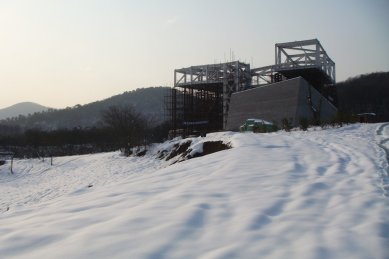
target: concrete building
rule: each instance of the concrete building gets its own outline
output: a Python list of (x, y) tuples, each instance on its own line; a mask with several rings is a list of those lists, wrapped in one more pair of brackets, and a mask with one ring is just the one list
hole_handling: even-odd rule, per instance
[(246, 119), (252, 118), (261, 119), (281, 125), (281, 120), (285, 118), (289, 120), (293, 126), (298, 126), (300, 119), (304, 118), (310, 121), (315, 120), (315, 116), (319, 116), (321, 121), (330, 121), (336, 114), (337, 110), (335, 106), (324, 97), (302, 77), (299, 77), (243, 91), (232, 93), (227, 120), (226, 130), (236, 131), (244, 123)]

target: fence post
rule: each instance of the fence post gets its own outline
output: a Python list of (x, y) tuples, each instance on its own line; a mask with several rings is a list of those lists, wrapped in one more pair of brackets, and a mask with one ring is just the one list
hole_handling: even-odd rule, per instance
[(11, 165), (10, 169), (12, 174), (13, 174), (13, 154), (11, 157)]

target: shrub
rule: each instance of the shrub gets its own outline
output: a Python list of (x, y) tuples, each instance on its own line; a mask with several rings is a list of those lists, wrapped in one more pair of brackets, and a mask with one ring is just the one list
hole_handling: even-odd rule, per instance
[(282, 128), (282, 129), (288, 132), (291, 130), (292, 126), (290, 120), (286, 119), (288, 118), (284, 118), (281, 120)]
[(306, 131), (308, 129), (309, 123), (308, 119), (304, 117), (303, 117), (299, 119), (299, 126), (301, 130)]

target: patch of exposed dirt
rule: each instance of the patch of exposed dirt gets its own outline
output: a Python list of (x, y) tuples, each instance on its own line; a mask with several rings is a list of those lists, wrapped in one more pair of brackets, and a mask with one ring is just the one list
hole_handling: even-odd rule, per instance
[[(159, 150), (156, 154), (156, 158), (163, 160), (163, 159), (167, 161), (171, 160), (172, 164), (184, 161), (190, 159), (207, 155), (224, 150), (231, 148), (231, 145), (222, 141), (208, 141), (198, 144), (202, 145), (202, 152), (199, 152), (192, 155), (191, 154), (193, 150), (190, 146), (193, 144), (192, 140), (185, 140), (180, 143), (174, 144), (171, 150)], [(135, 151), (132, 151), (132, 155), (140, 157), (146, 155), (148, 149), (139, 149)]]
[(135, 155), (139, 157), (143, 157), (147, 152), (147, 151), (145, 148), (144, 150), (137, 152)]
[(192, 158), (199, 157), (207, 155), (224, 150), (230, 149), (231, 148), (230, 144), (227, 144), (222, 141), (208, 141), (203, 143), (203, 152), (194, 154), (191, 158), (190, 156), (189, 159)]
[(168, 151), (166, 150), (159, 150), (157, 153), (157, 157), (158, 159), (162, 159), (167, 156)]
[(230, 144), (227, 144), (222, 141), (209, 141), (202, 143), (203, 147), (202, 149), (203, 149), (201, 153), (196, 153), (193, 155), (189, 155), (192, 151), (191, 147), (190, 146), (192, 142), (191, 141), (187, 141), (180, 144), (181, 145), (177, 144), (173, 146), (173, 150), (169, 153), (165, 150), (157, 153), (159, 153), (158, 157), (161, 159), (165, 158), (166, 162), (167, 161), (173, 158), (177, 158), (172, 164), (190, 159), (203, 156), (231, 148)]
[(193, 141), (189, 140), (180, 144), (176, 144), (173, 146), (173, 150), (168, 155), (165, 160), (167, 161), (179, 155), (183, 154), (187, 151), (190, 146), (192, 142)]

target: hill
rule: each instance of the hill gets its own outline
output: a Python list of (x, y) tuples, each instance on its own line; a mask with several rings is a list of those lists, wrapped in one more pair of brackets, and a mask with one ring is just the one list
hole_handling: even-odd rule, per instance
[(221, 141), (231, 144), (232, 148), (209, 155), (172, 164), (172, 160), (157, 159), (158, 154), (186, 140), (177, 140), (154, 146), (142, 157), (125, 157), (116, 152), (80, 156), (54, 157), (52, 167), (49, 159), (14, 159), (14, 174), (9, 173), (9, 165), (0, 166), (0, 253), (3, 258), (229, 258), (389, 258), (389, 213), (388, 164), (384, 148), (389, 146), (389, 124), (356, 124), (325, 130), (310, 129), (306, 132), (280, 132), (264, 134), (221, 132), (208, 135), (204, 138), (192, 138), (191, 150), (205, 149), (203, 141)]
[(169, 88), (165, 87), (150, 87), (148, 88), (142, 88), (116, 95), (109, 98), (84, 105), (77, 105), (58, 110), (50, 110), (42, 112), (38, 112), (31, 115), (15, 117), (10, 119), (0, 121), (0, 129), (6, 127), (18, 127), (24, 130), (33, 128), (45, 130), (66, 129), (78, 128), (99, 127), (102, 122), (102, 113), (111, 106), (122, 106), (131, 105), (139, 112), (151, 119), (157, 124), (162, 122), (164, 119), (164, 98)]
[(338, 98), (338, 108), (340, 112), (351, 114), (366, 113), (376, 113), (376, 120), (381, 122), (385, 121), (389, 121), (389, 72), (380, 72), (376, 73), (361, 75), (357, 77), (351, 78), (343, 82), (338, 83), (335, 85)]
[(23, 102), (1, 109), (0, 110), (0, 120), (7, 119), (5, 118), (17, 117), (20, 115), (27, 116), (28, 114), (32, 114), (38, 112), (47, 111), (49, 108), (36, 103), (30, 102)]

